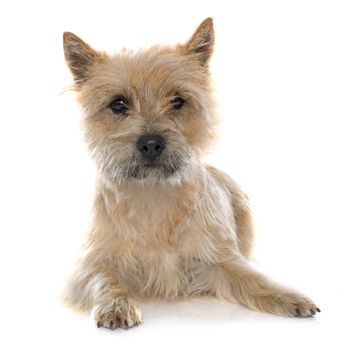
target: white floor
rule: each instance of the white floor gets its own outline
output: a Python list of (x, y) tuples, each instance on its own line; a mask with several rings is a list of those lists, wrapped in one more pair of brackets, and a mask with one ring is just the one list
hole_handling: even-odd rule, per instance
[(197, 300), (185, 302), (151, 304), (141, 305), (144, 318), (144, 324), (136, 328), (112, 331), (104, 329), (98, 329), (90, 318), (72, 313), (53, 301), (47, 305), (39, 304), (31, 305), (32, 312), (28, 314), (28, 310), (23, 314), (19, 314), (18, 318), (10, 320), (2, 327), (2, 333), (7, 335), (1, 337), (2, 341), (9, 340), (3, 349), (111, 349), (125, 347), (132, 349), (142, 348), (147, 349), (230, 349), (234, 348), (243, 349), (255, 349), (259, 347), (271, 349), (305, 349), (309, 348), (342, 349), (349, 349), (350, 342), (348, 338), (349, 324), (340, 300), (343, 296), (339, 293), (335, 295), (338, 302), (332, 304), (326, 299), (322, 300), (323, 309), (321, 314), (316, 318), (308, 319), (289, 319), (256, 313), (240, 306), (221, 301), (209, 301)]

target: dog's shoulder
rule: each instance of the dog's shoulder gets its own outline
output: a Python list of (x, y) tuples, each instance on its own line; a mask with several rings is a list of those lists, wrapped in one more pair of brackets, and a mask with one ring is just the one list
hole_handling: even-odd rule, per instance
[(247, 197), (247, 195), (241, 188), (236, 181), (233, 180), (229, 175), (222, 171), (211, 165), (206, 165), (206, 169), (210, 176), (219, 184), (231, 193), (234, 194), (236, 193), (242, 196)]

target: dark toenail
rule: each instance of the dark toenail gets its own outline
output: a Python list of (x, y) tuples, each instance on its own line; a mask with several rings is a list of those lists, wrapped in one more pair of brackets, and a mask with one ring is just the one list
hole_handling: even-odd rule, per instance
[(298, 309), (296, 309), (297, 316), (300, 317), (302, 316), (300, 310)]
[(127, 328), (128, 328), (128, 323), (125, 319), (124, 323), (124, 327)]
[(97, 327), (100, 328), (101, 326), (100, 322), (97, 322)]
[(310, 309), (311, 314), (314, 315), (315, 315), (315, 311), (312, 309)]
[(113, 321), (110, 321), (110, 329), (113, 329)]
[(318, 308), (316, 308), (316, 311), (320, 313), (322, 311)]

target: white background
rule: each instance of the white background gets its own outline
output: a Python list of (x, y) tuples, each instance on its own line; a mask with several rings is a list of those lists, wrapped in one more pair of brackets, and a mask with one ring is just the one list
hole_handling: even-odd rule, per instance
[[(350, 220), (349, 209), (350, 187), (349, 183), (350, 53), (350, 14), (348, 1), (163, 1), (3, 1), (0, 5), (0, 87), (1, 91), (0, 126), (1, 185), (0, 256), (1, 279), (0, 298), (0, 349), (135, 349), (139, 347), (149, 349), (234, 349), (295, 349), (318, 348), (349, 349), (349, 248)], [(219, 143), (207, 160), (226, 171), (238, 181), (250, 195), (256, 218), (257, 240), (255, 259), (259, 266), (277, 280), (299, 289), (314, 299), (323, 311), (313, 319), (290, 319), (253, 312), (243, 307), (220, 301), (194, 301), (141, 305), (145, 324), (135, 329), (111, 331), (98, 329), (90, 318), (75, 314), (61, 305), (57, 297), (76, 258), (87, 226), (94, 183), (94, 169), (79, 133), (79, 110), (71, 92), (60, 94), (72, 81), (63, 59), (62, 31), (72, 31), (96, 48), (111, 51), (124, 47), (134, 48), (162, 42), (171, 43), (187, 40), (200, 22), (208, 16), (214, 17), (216, 33), (216, 53), (211, 61), (222, 121)]]

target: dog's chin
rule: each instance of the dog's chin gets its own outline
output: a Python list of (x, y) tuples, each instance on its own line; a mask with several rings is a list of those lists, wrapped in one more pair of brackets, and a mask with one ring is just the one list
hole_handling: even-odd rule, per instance
[(166, 159), (158, 159), (154, 161), (148, 161), (144, 159), (126, 159), (121, 162), (115, 163), (110, 168), (104, 167), (101, 172), (108, 179), (114, 183), (122, 184), (138, 184), (155, 186), (163, 184), (164, 185), (181, 185), (183, 182), (191, 179), (195, 163), (191, 157), (184, 158), (176, 157), (178, 158), (172, 157), (170, 160)]
[(123, 176), (115, 180), (127, 183), (136, 183), (144, 185), (156, 186), (164, 184), (173, 185), (180, 185), (186, 176), (186, 166), (183, 164), (175, 163), (155, 162), (147, 162), (143, 161), (136, 164), (130, 165), (126, 168), (124, 168)]
[(169, 179), (174, 176), (180, 171), (180, 167), (174, 165), (160, 164), (149, 162), (147, 163), (130, 168), (128, 172), (128, 178), (136, 180), (156, 180), (156, 181)]

